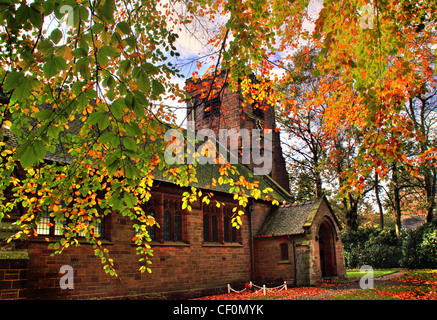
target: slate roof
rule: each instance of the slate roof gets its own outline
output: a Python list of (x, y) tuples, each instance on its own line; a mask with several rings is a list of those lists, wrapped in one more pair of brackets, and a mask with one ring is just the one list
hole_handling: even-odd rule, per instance
[[(271, 200), (276, 199), (281, 204), (290, 201), (291, 195), (284, 189), (272, 178), (268, 175), (255, 175), (251, 169), (242, 163), (239, 162), (233, 165), (238, 172), (234, 174), (228, 172), (230, 179), (231, 177), (234, 181), (238, 181), (240, 176), (242, 176), (250, 183), (258, 182), (258, 189), (262, 191), (268, 188), (274, 190), (262, 195), (264, 196), (270, 196)], [(212, 164), (208, 163), (206, 164), (197, 164), (196, 169), (196, 177), (199, 182), (191, 182), (190, 185), (199, 188), (205, 188), (208, 184), (209, 188), (207, 190), (229, 193), (231, 186), (230, 184), (221, 184), (212, 185), (212, 181), (213, 177), (217, 181), (220, 176), (219, 168), (223, 165), (219, 164)], [(156, 168), (153, 172), (155, 180), (167, 182), (171, 182), (168, 178), (164, 177), (161, 171)], [(217, 146), (221, 143), (213, 139), (212, 140)], [(246, 194), (250, 196), (250, 191), (246, 189)], [(184, 136), (187, 129), (184, 129)]]
[(326, 198), (322, 197), (315, 200), (299, 203), (282, 205), (278, 207), (273, 207), (271, 211), (258, 231), (255, 237), (267, 237), (303, 234), (306, 228), (310, 226), (322, 202)]
[[(238, 180), (240, 175), (244, 177), (248, 182), (252, 183), (258, 181), (260, 191), (265, 190), (267, 187), (273, 189), (273, 191), (262, 195), (268, 195), (272, 200), (275, 199), (281, 204), (289, 201), (291, 197), (288, 191), (284, 190), (281, 186), (268, 175), (254, 175), (252, 171), (244, 164), (238, 163), (234, 165), (240, 174), (230, 175), (234, 181)], [(212, 178), (218, 179), (220, 176), (219, 169), (221, 164), (207, 164), (203, 165), (199, 164), (196, 167), (196, 177), (199, 181), (190, 183), (190, 186), (205, 189), (205, 186), (211, 186), (206, 190), (228, 193), (231, 186), (227, 184), (212, 186)], [(74, 159), (59, 143), (54, 153), (47, 152), (44, 158), (46, 160), (62, 163), (71, 163)], [(77, 116), (74, 120), (69, 122), (69, 129), (59, 133), (61, 137), (69, 133), (74, 135), (78, 133), (83, 125), (83, 123)], [(0, 134), (8, 137), (9, 147), (17, 147), (18, 145), (10, 131), (0, 128)], [(156, 181), (173, 183), (171, 180), (163, 176), (163, 173), (156, 169), (153, 172)], [(41, 105), (40, 109), (49, 109), (50, 105)], [(162, 141), (150, 141), (150, 144), (156, 144)], [(249, 190), (246, 190), (246, 194), (250, 195)]]
[[(258, 189), (262, 191), (269, 187), (272, 191), (262, 195), (268, 195), (272, 200), (276, 199), (280, 204), (289, 201), (291, 196), (268, 175), (260, 176), (262, 175), (253, 175), (253, 172), (249, 168), (242, 164), (235, 164), (236, 169), (238, 170), (239, 174), (233, 174), (229, 173), (229, 177), (233, 178), (234, 181), (238, 181), (239, 176), (243, 176), (250, 183), (257, 181), (259, 185)], [(212, 178), (218, 179), (220, 176), (219, 168), (222, 166), (218, 164), (203, 164), (205, 165), (198, 164), (196, 167), (196, 174), (197, 182), (191, 182), (189, 186), (205, 189), (205, 185), (210, 187), (205, 190), (227, 193), (230, 193), (231, 184), (221, 184), (212, 185)], [(154, 180), (172, 183), (167, 177), (163, 177), (162, 173), (158, 170), (153, 170)], [(250, 196), (250, 191), (246, 189), (246, 194)]]

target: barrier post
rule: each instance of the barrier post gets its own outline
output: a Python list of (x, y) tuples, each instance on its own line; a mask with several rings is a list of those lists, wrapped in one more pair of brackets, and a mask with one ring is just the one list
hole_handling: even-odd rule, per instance
[(284, 283), (284, 289), (287, 290), (287, 284), (285, 280)]
[(266, 294), (266, 287), (264, 283), (263, 288), (263, 293), (265, 297)]
[(231, 288), (229, 283), (227, 286), (228, 290), (228, 294), (232, 293), (231, 292)]

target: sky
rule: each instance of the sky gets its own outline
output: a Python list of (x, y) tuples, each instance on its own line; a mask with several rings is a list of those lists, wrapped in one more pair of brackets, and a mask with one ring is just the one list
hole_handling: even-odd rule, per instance
[[(181, 68), (181, 72), (187, 78), (191, 77), (192, 73), (196, 71), (201, 75), (206, 71), (208, 67), (215, 63), (216, 61), (207, 60), (210, 55), (216, 50), (207, 44), (209, 39), (216, 29), (217, 25), (226, 21), (226, 17), (215, 17), (213, 22), (198, 17), (192, 25), (184, 26), (181, 30), (175, 31), (179, 34), (176, 44), (180, 56), (176, 58), (175, 63)], [(186, 124), (186, 113), (185, 104), (177, 103), (166, 99), (163, 103), (173, 108), (177, 119), (176, 123), (184, 127)], [(318, 16), (323, 4), (323, 0), (310, 0), (308, 7), (308, 14), (314, 22)], [(311, 32), (314, 28), (314, 24), (308, 20), (303, 27)], [(186, 79), (174, 78), (172, 81), (183, 87)], [(198, 59), (205, 62), (199, 71), (196, 66)], [(182, 5), (176, 8), (180, 13), (184, 13), (185, 8)], [(280, 69), (275, 69), (271, 71), (279, 75), (284, 71)]]

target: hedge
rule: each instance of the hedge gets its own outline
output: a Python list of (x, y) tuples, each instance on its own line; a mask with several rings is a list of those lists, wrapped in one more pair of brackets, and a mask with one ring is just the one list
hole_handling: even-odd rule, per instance
[(345, 262), (347, 268), (359, 268), (363, 265), (369, 265), (375, 268), (394, 268), (398, 267), (411, 268), (437, 268), (437, 227), (435, 223), (427, 223), (415, 229), (406, 230), (402, 230), (399, 239), (396, 235), (395, 231), (389, 229), (379, 230), (376, 228), (360, 228), (356, 231), (347, 231), (343, 232), (342, 237), (344, 248)]

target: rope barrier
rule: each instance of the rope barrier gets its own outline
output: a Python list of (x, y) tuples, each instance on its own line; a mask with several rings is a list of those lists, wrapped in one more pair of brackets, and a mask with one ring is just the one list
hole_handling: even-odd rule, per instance
[(258, 290), (256, 290), (252, 293), (257, 293), (261, 291), (262, 290), (264, 295), (266, 295), (268, 291), (272, 291), (276, 290), (278, 291), (287, 290), (287, 284), (285, 280), (283, 284), (276, 287), (268, 288), (264, 285), (262, 287), (254, 284), (253, 284), (251, 280), (248, 284), (246, 284), (244, 289), (240, 290), (239, 291), (232, 288), (231, 287), (229, 283), (227, 286), (229, 295), (231, 292), (238, 293), (238, 294), (243, 292), (251, 290), (253, 288), (258, 288)]

